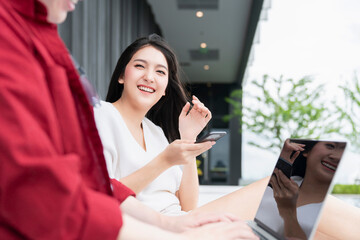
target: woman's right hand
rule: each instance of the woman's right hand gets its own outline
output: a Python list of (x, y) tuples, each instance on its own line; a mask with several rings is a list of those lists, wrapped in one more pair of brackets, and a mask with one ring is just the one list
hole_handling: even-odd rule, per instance
[(285, 217), (283, 216), (290, 213), (292, 214), (296, 214), (296, 206), (299, 192), (299, 188), (297, 184), (291, 179), (287, 178), (279, 169), (274, 169), (274, 173), (271, 177), (270, 182), (273, 189), (274, 197), (276, 201), (278, 208), (280, 216)]
[(307, 239), (306, 235), (303, 230), (298, 221), (297, 216), (297, 201), (299, 194), (299, 188), (297, 184), (293, 180), (286, 177), (279, 169), (274, 169), (274, 175), (271, 177), (270, 182), (273, 188), (274, 197), (278, 208), (279, 214), (282, 218), (284, 222), (284, 234), (287, 239)]
[(166, 148), (160, 155), (165, 161), (165, 162), (171, 166), (178, 165), (185, 165), (191, 162), (192, 161), (194, 161), (195, 157), (208, 150), (216, 143), (212, 141), (200, 143), (193, 143), (192, 141), (186, 140), (176, 140), (169, 144)]

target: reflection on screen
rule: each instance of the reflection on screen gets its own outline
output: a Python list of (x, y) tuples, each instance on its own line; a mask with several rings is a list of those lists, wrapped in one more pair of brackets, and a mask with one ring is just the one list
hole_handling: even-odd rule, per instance
[(288, 139), (285, 142), (277, 163), (264, 194), (254, 221), (260, 222), (282, 237), (295, 237), (301, 239), (308, 239), (313, 229), (319, 215), (325, 197), (344, 151), (346, 143), (344, 142), (320, 141), (293, 139)]

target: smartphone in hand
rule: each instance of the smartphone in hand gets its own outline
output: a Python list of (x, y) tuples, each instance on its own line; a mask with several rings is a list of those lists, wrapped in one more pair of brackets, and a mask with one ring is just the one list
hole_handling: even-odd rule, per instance
[(216, 141), (221, 138), (227, 134), (225, 131), (213, 131), (209, 132), (197, 140), (195, 143), (200, 143), (208, 141)]
[[(293, 165), (284, 159), (280, 157), (279, 158), (276, 164), (275, 168), (279, 169), (284, 175), (290, 179), (290, 178), (292, 175), (292, 170), (293, 172), (292, 166)], [(272, 188), (272, 186), (269, 181), (268, 186)], [(273, 171), (272, 175), (275, 175)]]
[(278, 160), (275, 168), (276, 168), (282, 171), (286, 177), (290, 178), (292, 174), (292, 164), (287, 161), (284, 159), (280, 157)]

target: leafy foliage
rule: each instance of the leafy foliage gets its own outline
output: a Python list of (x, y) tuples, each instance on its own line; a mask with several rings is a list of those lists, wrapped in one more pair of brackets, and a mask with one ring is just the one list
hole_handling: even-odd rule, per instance
[[(278, 79), (264, 75), (262, 81), (251, 81), (252, 93), (244, 92), (240, 89), (232, 91), (229, 97), (225, 99), (233, 108), (231, 114), (224, 117), (223, 120), (228, 121), (232, 118), (236, 117), (240, 121), (240, 125), (261, 137), (269, 143), (268, 145), (259, 145), (258, 143), (250, 141), (249, 144), (261, 148), (275, 151), (281, 149), (282, 145), (286, 138), (307, 138), (318, 139), (339, 131), (340, 127), (338, 116), (329, 110), (321, 99), (321, 95), (323, 91), (323, 85), (314, 86), (310, 77), (304, 77), (299, 80), (289, 79), (284, 79), (282, 76)], [(251, 100), (251, 105), (242, 103), (243, 94), (248, 95)]]
[(354, 74), (353, 83), (346, 82), (343, 86), (339, 86), (343, 91), (345, 95), (346, 101), (346, 105), (344, 109), (339, 106), (337, 106), (338, 111), (342, 113), (342, 120), (346, 122), (346, 125), (352, 126), (348, 129), (343, 129), (342, 134), (346, 136), (352, 143), (354, 149), (360, 151), (360, 85), (358, 79)]

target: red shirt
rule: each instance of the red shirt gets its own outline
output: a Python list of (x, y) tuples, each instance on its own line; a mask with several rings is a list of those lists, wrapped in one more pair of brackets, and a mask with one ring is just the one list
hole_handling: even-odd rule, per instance
[(134, 193), (120, 183), (113, 184), (112, 191), (105, 164), (101, 142), (96, 129), (92, 108), (89, 104), (66, 48), (57, 33), (57, 26), (46, 21), (47, 9), (37, 0), (0, 0), (0, 239), (17, 239), (21, 238), (42, 239), (115, 239), (122, 224), (119, 202)]

